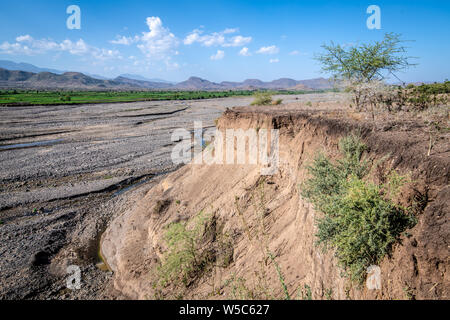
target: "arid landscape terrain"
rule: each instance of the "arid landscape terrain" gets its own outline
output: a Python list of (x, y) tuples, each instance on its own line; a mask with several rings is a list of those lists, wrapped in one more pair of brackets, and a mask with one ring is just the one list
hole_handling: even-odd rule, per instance
[[(428, 157), (429, 142), (428, 123), (434, 119), (448, 119), (448, 108), (434, 108), (415, 115), (378, 113), (374, 122), (370, 114), (349, 109), (349, 96), (341, 92), (282, 96), (283, 104), (278, 106), (248, 107), (253, 98), (232, 98), (182, 102), (148, 102), (73, 106), (1, 108), (0, 157), (2, 165), (0, 199), (0, 271), (0, 295), (2, 299), (122, 299), (185, 298), (189, 299), (280, 298), (285, 294), (306, 296), (315, 299), (403, 299), (414, 298), (445, 299), (449, 293), (448, 279), (449, 199), (449, 133), (439, 134)], [(339, 138), (358, 131), (368, 147), (364, 157), (371, 163), (370, 180), (381, 182), (392, 169), (411, 177), (396, 199), (407, 206), (421, 198), (417, 224), (402, 235), (401, 241), (394, 246), (393, 254), (382, 261), (382, 290), (361, 289), (344, 278), (332, 253), (323, 253), (314, 244), (315, 221), (318, 214), (301, 195), (301, 186), (307, 176), (306, 168), (320, 151), (336, 157)], [(187, 165), (178, 169), (171, 161), (172, 146), (171, 135), (176, 128), (193, 128), (194, 121), (203, 121), (203, 128), (236, 129), (276, 128), (280, 130), (280, 169), (274, 176), (262, 177), (256, 165)], [(214, 267), (192, 277), (188, 285), (155, 287), (154, 271), (165, 251), (165, 231), (173, 222), (193, 222), (199, 212), (209, 213), (211, 221), (202, 243), (212, 249)], [(77, 264), (82, 270), (82, 290), (66, 289), (66, 267)], [(266, 258), (261, 242), (270, 249), (273, 260)], [(285, 292), (279, 280), (280, 273), (286, 288)]]
[[(19, 2), (3, 1), (0, 5), (0, 301), (18, 315), (23, 311), (60, 317), (70, 312), (69, 305), (84, 313), (83, 301), (101, 301), (98, 312), (135, 311), (134, 305), (142, 305), (144, 314), (161, 314), (168, 319), (259, 318), (273, 319), (303, 316), (308, 307), (315, 315), (344, 306), (344, 314), (355, 313), (353, 304), (304, 303), (308, 300), (352, 300), (367, 304), (366, 310), (376, 310), (370, 300), (401, 300), (437, 300), (428, 310), (436, 312), (450, 297), (450, 79), (448, 29), (450, 1), (394, 0), (371, 4), (358, 1), (243, 1), (239, 0), (187, 1), (80, 0), (73, 2), (24, 0)], [(424, 307), (423, 303), (396, 304), (404, 318)], [(49, 301), (64, 308), (62, 312), (45, 303)]]
[[(94, 268), (98, 261), (99, 237), (113, 217), (136, 202), (135, 194), (143, 195), (160, 176), (175, 169), (170, 157), (173, 145), (171, 134), (176, 128), (192, 128), (195, 121), (202, 121), (205, 128), (213, 126), (215, 121), (227, 107), (248, 105), (252, 98), (233, 98), (227, 99), (182, 102), (178, 101), (70, 106), (41, 106), (1, 108), (0, 141), (0, 160), (2, 164), (0, 190), (0, 214), (1, 262), (0, 295), (4, 299), (64, 297), (66, 272), (58, 263), (80, 264), (86, 277), (82, 292), (73, 292), (80, 298), (95, 297), (103, 292), (99, 287), (109, 275)], [(286, 96), (287, 101), (295, 101), (296, 96)], [(57, 265), (61, 268), (52, 272), (53, 265)]]
[[(435, 114), (426, 114), (426, 119), (410, 118), (404, 115), (387, 119), (380, 114), (378, 120), (372, 122), (370, 114), (359, 113), (340, 107), (346, 99), (331, 94), (327, 102), (316, 102), (315, 108), (307, 108), (305, 103), (298, 102), (276, 107), (240, 107), (228, 111), (218, 120), (218, 127), (223, 130), (229, 129), (276, 128), (280, 130), (280, 167), (276, 175), (261, 176), (259, 165), (188, 165), (170, 174), (158, 185), (152, 188), (134, 209), (117, 218), (111, 223), (102, 240), (102, 251), (114, 275), (115, 288), (135, 299), (328, 299), (447, 299), (449, 294), (448, 278), (449, 200), (449, 133), (439, 136), (430, 156), (427, 155), (428, 145), (427, 122), (434, 118), (448, 117), (448, 109), (437, 109)], [(337, 158), (340, 138), (357, 131), (368, 146), (364, 155), (370, 166), (370, 179), (381, 185), (393, 171), (409, 177), (408, 182), (403, 185), (395, 200), (407, 207), (415, 207), (416, 225), (404, 232), (390, 255), (381, 261), (381, 289), (375, 290), (354, 283), (344, 276), (333, 252), (323, 252), (316, 246), (317, 220), (321, 216), (302, 195), (308, 167), (319, 153), (323, 152)], [(159, 287), (159, 279), (170, 267), (169, 263), (160, 265), (160, 261), (171, 261), (169, 235), (170, 226), (182, 222), (195, 228), (199, 216), (206, 220), (206, 232), (199, 239), (198, 260), (207, 254), (202, 269), (191, 270), (185, 285), (174, 281)]]
[(122, 75), (113, 79), (101, 79), (76, 72), (63, 72), (55, 70), (43, 71), (32, 65), (26, 66), (25, 69), (39, 72), (20, 71), (24, 68), (19, 64), (15, 64), (10, 61), (0, 61), (0, 89), (6, 88), (39, 89), (54, 89), (74, 90), (78, 89), (89, 90), (179, 90), (246, 90), (263, 89), (316, 90), (329, 89), (333, 87), (332, 82), (324, 78), (320, 78), (305, 80), (296, 80), (287, 78), (283, 78), (267, 82), (262, 81), (258, 79), (248, 79), (241, 82), (231, 81), (223, 81), (219, 83), (212, 82), (198, 77), (191, 77), (184, 81), (177, 83), (173, 83), (160, 80), (143, 80), (133, 75)]

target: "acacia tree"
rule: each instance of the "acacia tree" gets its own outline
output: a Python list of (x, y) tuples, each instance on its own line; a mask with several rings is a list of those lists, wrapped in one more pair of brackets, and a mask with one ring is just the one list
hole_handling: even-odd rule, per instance
[(390, 33), (386, 33), (383, 40), (372, 43), (365, 43), (352, 46), (346, 46), (336, 45), (332, 41), (330, 45), (325, 44), (321, 47), (326, 51), (315, 58), (322, 64), (322, 72), (331, 73), (336, 80), (342, 83), (353, 93), (355, 105), (359, 110), (373, 93), (367, 94), (367, 89), (373, 82), (378, 88), (380, 83), (390, 74), (395, 76), (395, 72), (403, 70), (414, 65), (408, 61), (413, 57), (406, 56), (406, 47), (402, 45), (405, 41), (401, 40), (399, 34)]

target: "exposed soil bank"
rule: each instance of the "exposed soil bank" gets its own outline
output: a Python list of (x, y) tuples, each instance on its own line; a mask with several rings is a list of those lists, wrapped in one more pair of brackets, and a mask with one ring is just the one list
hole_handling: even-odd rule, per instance
[[(253, 165), (187, 165), (169, 175), (160, 183), (154, 186), (136, 206), (115, 219), (103, 235), (102, 251), (114, 273), (114, 287), (127, 297), (145, 299), (158, 297), (195, 299), (200, 298), (226, 299), (238, 297), (234, 294), (238, 286), (244, 291), (252, 291), (254, 298), (282, 297), (282, 288), (274, 265), (261, 250), (262, 243), (268, 247), (285, 276), (285, 282), (291, 297), (296, 297), (299, 288), (311, 287), (312, 299), (448, 299), (450, 288), (449, 270), (450, 226), (448, 215), (450, 200), (449, 174), (450, 156), (448, 135), (443, 137), (434, 147), (431, 156), (427, 156), (429, 138), (423, 124), (411, 121), (385, 121), (376, 124), (344, 118), (346, 112), (304, 111), (293, 108), (236, 108), (225, 112), (218, 122), (220, 130), (231, 129), (280, 129), (280, 163), (278, 172), (274, 176), (260, 177), (260, 167)], [(400, 243), (394, 246), (391, 257), (387, 257), (380, 263), (382, 290), (369, 290), (365, 287), (359, 288), (343, 277), (332, 252), (324, 253), (315, 246), (315, 219), (320, 216), (300, 195), (300, 187), (307, 177), (306, 167), (319, 151), (337, 157), (339, 139), (353, 131), (359, 131), (368, 148), (364, 156), (372, 164), (370, 178), (376, 183), (382, 182), (388, 172), (394, 169), (411, 177), (411, 182), (404, 186), (397, 200), (406, 206), (415, 203), (421, 207), (417, 225), (402, 236)], [(232, 258), (229, 264), (200, 275), (181, 292), (172, 284), (156, 292), (154, 287), (156, 267), (166, 249), (164, 240), (165, 228), (173, 222), (189, 220), (202, 210), (213, 215), (212, 237), (205, 238), (205, 244), (213, 248), (218, 236), (226, 234), (231, 242)], [(213, 249), (214, 262), (221, 260), (226, 253)], [(232, 285), (230, 279), (241, 279), (239, 285)], [(264, 206), (262, 216), (258, 210)]]

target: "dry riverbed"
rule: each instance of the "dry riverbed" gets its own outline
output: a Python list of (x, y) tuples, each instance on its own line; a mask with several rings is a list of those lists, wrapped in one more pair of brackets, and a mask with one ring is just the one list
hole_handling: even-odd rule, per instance
[[(202, 121), (204, 128), (213, 127), (215, 121), (227, 107), (248, 105), (252, 98), (247, 97), (194, 101), (139, 102), (135, 103), (67, 106), (1, 107), (0, 113), (0, 299), (100, 299), (123, 298), (113, 290), (110, 281), (112, 274), (96, 267), (100, 260), (98, 253), (99, 237), (113, 217), (131, 208), (158, 180), (161, 175), (176, 169), (170, 158), (173, 145), (171, 134), (177, 128), (192, 129), (194, 121)], [(78, 265), (82, 272), (82, 286), (80, 290), (67, 290), (66, 285), (67, 274), (66, 270), (69, 265)], [(281, 96), (287, 102), (301, 100), (313, 101), (323, 99), (323, 95)]]

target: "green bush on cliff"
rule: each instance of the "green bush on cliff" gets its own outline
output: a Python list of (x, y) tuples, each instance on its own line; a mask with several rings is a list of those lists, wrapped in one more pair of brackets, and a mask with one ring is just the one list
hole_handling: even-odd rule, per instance
[(201, 212), (194, 217), (191, 226), (184, 222), (179, 222), (170, 224), (165, 234), (165, 239), (167, 246), (167, 250), (157, 271), (160, 285), (165, 286), (170, 283), (177, 285), (180, 282), (187, 286), (193, 278), (199, 275), (208, 262), (208, 251), (202, 247), (202, 238), (211, 216)]
[(271, 105), (272, 103), (272, 97), (270, 92), (256, 92), (254, 95), (254, 100), (251, 104), (252, 106), (256, 106)]
[(414, 225), (414, 217), (406, 213), (404, 208), (396, 204), (385, 194), (384, 190), (390, 189), (392, 184), (377, 185), (363, 179), (368, 173), (366, 162), (361, 160), (362, 155), (366, 147), (357, 136), (351, 135), (341, 140), (339, 145), (342, 156), (336, 163), (332, 163), (324, 154), (317, 156), (312, 165), (307, 168), (311, 177), (302, 185), (302, 195), (312, 203), (316, 209), (324, 214), (317, 222), (318, 230), (316, 234), (318, 244), (325, 250), (330, 249), (334, 250), (339, 263), (351, 280), (361, 283), (365, 280), (367, 268), (371, 265), (378, 264), (389, 251), (404, 230)]

